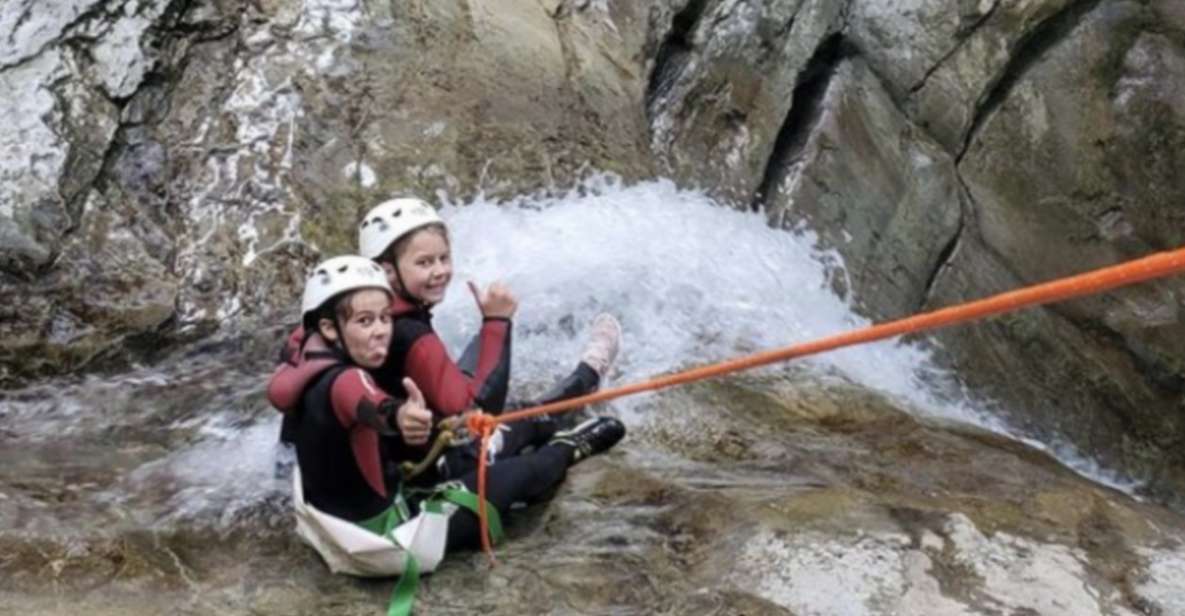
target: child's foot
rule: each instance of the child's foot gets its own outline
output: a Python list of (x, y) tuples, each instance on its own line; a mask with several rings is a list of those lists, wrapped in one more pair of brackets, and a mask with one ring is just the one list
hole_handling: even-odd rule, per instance
[(620, 441), (625, 436), (625, 426), (621, 421), (613, 417), (605, 416), (599, 416), (588, 420), (569, 430), (557, 432), (549, 444), (556, 445), (566, 445), (572, 448), (572, 465), (588, 457), (604, 452)]
[(593, 369), (598, 375), (601, 383), (603, 383), (618, 354), (622, 332), (621, 326), (617, 319), (608, 313), (601, 313), (594, 318), (590, 328), (589, 339), (579, 359)]

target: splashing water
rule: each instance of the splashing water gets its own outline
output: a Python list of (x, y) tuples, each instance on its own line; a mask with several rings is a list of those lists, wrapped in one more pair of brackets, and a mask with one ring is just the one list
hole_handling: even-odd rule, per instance
[[(480, 198), (469, 204), (449, 204), (442, 212), (452, 233), (455, 268), (453, 289), (436, 312), (435, 324), (448, 345), (459, 351), (481, 325), (474, 302), (464, 283), (469, 279), (484, 285), (499, 278), (507, 282), (521, 302), (515, 318), (514, 362), (515, 386), (557, 378), (575, 364), (584, 341), (584, 329), (596, 313), (608, 310), (621, 320), (624, 332), (617, 383), (624, 383), (750, 353), (803, 342), (872, 325), (832, 290), (830, 277), (843, 270), (839, 253), (816, 248), (816, 235), (808, 230), (791, 233), (770, 228), (761, 214), (723, 208), (701, 193), (684, 191), (663, 180), (624, 187), (604, 177), (567, 196), (547, 199), (523, 198), (502, 205)], [(804, 366), (820, 375), (835, 373), (892, 397), (919, 417), (970, 425), (1017, 438), (1060, 459), (1063, 463), (1098, 482), (1129, 491), (1138, 485), (1095, 464), (1066, 443), (1044, 444), (1016, 434), (982, 403), (968, 394), (955, 376), (935, 365), (931, 353), (919, 344), (885, 340), (802, 359)], [(636, 408), (636, 399), (621, 399), (614, 406), (627, 413)]]
[[(456, 285), (436, 312), (436, 325), (450, 347), (459, 349), (479, 328), (475, 305), (463, 282), (470, 279), (484, 285), (496, 279), (506, 280), (521, 302), (515, 318), (515, 378), (537, 379), (574, 365), (583, 343), (583, 329), (597, 312), (610, 311), (622, 321), (624, 332), (619, 381), (629, 381), (851, 330), (871, 324), (831, 290), (829, 269), (842, 260), (836, 252), (816, 250), (813, 232), (793, 234), (770, 229), (761, 215), (720, 207), (701, 194), (677, 190), (670, 182), (661, 181), (624, 188), (608, 184), (588, 195), (548, 200), (524, 200), (507, 207), (480, 200), (466, 207), (446, 207), (443, 213), (453, 237)], [(978, 425), (985, 419), (969, 406), (939, 395), (929, 354), (917, 346), (884, 341), (803, 359), (819, 371), (836, 371), (859, 383), (902, 399), (920, 411)]]

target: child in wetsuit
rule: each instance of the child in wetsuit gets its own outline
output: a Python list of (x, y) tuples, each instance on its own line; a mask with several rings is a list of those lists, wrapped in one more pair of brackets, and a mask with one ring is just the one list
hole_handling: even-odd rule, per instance
[[(496, 414), (505, 408), (510, 367), (511, 321), (518, 302), (505, 285), (497, 281), (483, 291), (468, 283), (483, 318), (482, 330), (462, 355), (460, 362), (453, 362), (431, 324), (431, 308), (442, 301), (452, 277), (451, 247), (447, 226), (430, 205), (418, 199), (404, 198), (383, 202), (369, 211), (359, 225), (359, 253), (381, 264), (396, 295), (391, 307), (395, 326), (391, 356), (378, 373), (381, 381), (397, 384), (399, 376), (410, 376), (421, 388), (431, 409), (447, 416), (477, 407)], [(604, 378), (617, 355), (621, 333), (620, 324), (605, 312), (593, 320), (589, 342), (575, 370), (544, 398), (545, 402), (594, 392)]]
[[(407, 490), (394, 462), (407, 449), (427, 442), (433, 419), (412, 379), (403, 378), (401, 388), (409, 396), (405, 401), (392, 396), (375, 383), (370, 372), (384, 365), (391, 347), (392, 327), (390, 308), (394, 294), (381, 267), (364, 257), (347, 256), (331, 259), (317, 266), (306, 284), (302, 302), (303, 337), (294, 356), (277, 367), (268, 385), (268, 399), (291, 418), (298, 465), (293, 483), (298, 533), (320, 553), (334, 571), (363, 575), (384, 575), (433, 570), (447, 548), (478, 546), (480, 533), (476, 507), (477, 474), (474, 468), (456, 469), (448, 483), (418, 491)], [(532, 500), (560, 483), (569, 465), (612, 446), (625, 435), (619, 421), (592, 422), (587, 429), (544, 435), (532, 421), (516, 441), (498, 454), (487, 475), (487, 499), (498, 516), (505, 515), (513, 503)], [(536, 446), (531, 452), (521, 452), (528, 443)]]
[[(359, 252), (381, 264), (396, 295), (392, 303), (393, 333), (389, 358), (375, 373), (378, 380), (398, 390), (400, 377), (409, 376), (423, 392), (427, 406), (444, 417), (477, 408), (490, 413), (500, 413), (506, 406), (510, 367), (511, 321), (518, 302), (506, 287), (497, 281), (484, 290), (468, 285), (483, 316), (483, 326), (458, 363), (453, 361), (432, 326), (430, 309), (442, 300), (452, 277), (451, 247), (447, 227), (433, 208), (419, 199), (402, 198), (383, 202), (369, 211), (359, 225)], [(511, 402), (510, 407), (521, 407), (575, 397), (595, 391), (607, 373), (617, 353), (621, 332), (619, 323), (609, 314), (600, 314), (594, 319), (589, 341), (575, 370), (539, 400)], [(624, 434), (624, 426), (614, 417), (595, 417), (560, 435), (578, 446), (578, 456), (588, 456), (617, 441), (607, 435)], [(508, 454), (549, 439), (556, 434), (558, 423), (547, 416), (535, 422), (518, 422), (496, 437), (495, 445)], [(476, 461), (476, 445), (453, 449), (441, 460), (436, 477), (446, 479), (470, 471)]]

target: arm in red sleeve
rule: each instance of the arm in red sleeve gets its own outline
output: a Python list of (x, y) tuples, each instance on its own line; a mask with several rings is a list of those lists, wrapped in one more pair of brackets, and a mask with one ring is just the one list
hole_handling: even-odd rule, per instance
[(451, 359), (438, 336), (433, 331), (418, 337), (408, 351), (405, 367), (406, 374), (421, 388), (430, 409), (445, 415), (455, 415), (476, 406), (491, 412), (500, 411), (505, 402), (510, 353), (510, 321), (503, 319), (488, 319), (483, 323), (477, 368), (471, 380)]
[(396, 412), (400, 403), (378, 387), (368, 373), (360, 368), (354, 367), (344, 371), (335, 379), (330, 392), (330, 398), (335, 416), (344, 428), (351, 429), (358, 425), (370, 428), (385, 436), (397, 434)]
[(377, 387), (367, 372), (355, 366), (344, 371), (335, 379), (330, 391), (330, 401), (334, 415), (344, 428), (348, 430), (351, 449), (359, 469), (368, 485), (378, 494), (386, 498), (390, 494), (384, 477), (379, 435), (397, 435), (395, 417), (398, 406), (397, 401)]
[(305, 339), (305, 334), (303, 326), (299, 326), (289, 335), (281, 349), (279, 358), (281, 363), (287, 363), (295, 365), (299, 359), (302, 344)]
[(283, 412), (293, 411), (299, 404), (300, 399), (307, 387), (325, 370), (339, 362), (319, 335), (314, 334), (306, 339), (302, 328), (298, 328), (287, 340), (281, 352), (281, 360), (269, 380), (267, 387), (267, 398), (274, 407)]

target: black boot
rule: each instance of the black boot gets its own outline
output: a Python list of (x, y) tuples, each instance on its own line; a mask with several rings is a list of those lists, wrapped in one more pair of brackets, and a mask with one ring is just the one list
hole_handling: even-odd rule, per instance
[(625, 426), (621, 421), (613, 417), (605, 416), (599, 416), (588, 420), (569, 430), (557, 432), (550, 442), (549, 445), (569, 446), (572, 450), (572, 465), (588, 457), (604, 452), (619, 442), (625, 435)]

